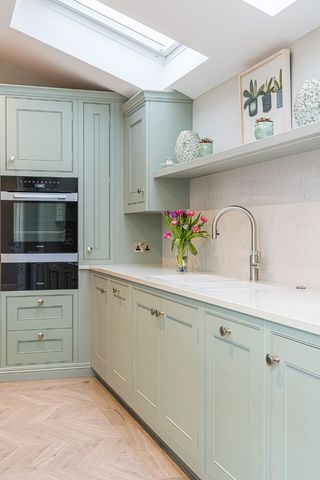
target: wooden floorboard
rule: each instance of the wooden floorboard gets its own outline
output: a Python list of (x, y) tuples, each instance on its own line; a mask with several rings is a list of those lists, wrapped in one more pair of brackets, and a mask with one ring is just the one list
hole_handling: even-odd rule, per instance
[(181, 480), (187, 478), (174, 462), (100, 383), (96, 378), (87, 378), (23, 382), (0, 384), (0, 480), (161, 480)]

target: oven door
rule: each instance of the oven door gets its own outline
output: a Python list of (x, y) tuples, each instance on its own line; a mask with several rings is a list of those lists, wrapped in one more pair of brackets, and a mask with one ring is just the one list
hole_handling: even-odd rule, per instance
[(77, 193), (66, 194), (52, 193), (27, 193), (1, 192), (1, 235), (2, 253), (7, 254), (15, 254), (22, 253), (26, 254), (35, 253), (76, 253), (78, 249), (77, 212)]

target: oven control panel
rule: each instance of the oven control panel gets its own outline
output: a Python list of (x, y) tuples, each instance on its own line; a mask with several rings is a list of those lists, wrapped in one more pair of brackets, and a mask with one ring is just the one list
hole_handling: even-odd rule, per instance
[(75, 178), (40, 177), (32, 177), (10, 176), (1, 176), (1, 191), (14, 192), (39, 192), (46, 193), (44, 192), (53, 193), (55, 192), (60, 193), (77, 193), (78, 189), (78, 180)]

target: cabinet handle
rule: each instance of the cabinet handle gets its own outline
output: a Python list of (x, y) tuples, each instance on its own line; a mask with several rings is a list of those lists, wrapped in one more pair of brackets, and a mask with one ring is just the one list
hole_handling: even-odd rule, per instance
[(220, 327), (219, 331), (221, 336), (224, 337), (231, 334), (231, 329), (227, 327), (223, 326), (220, 326)]
[(154, 308), (151, 308), (150, 311), (152, 316), (156, 315), (156, 311), (158, 311)]
[(140, 187), (137, 188), (137, 193), (140, 194), (144, 193), (144, 189), (143, 189)]
[(116, 297), (117, 296), (120, 294), (120, 289), (118, 288), (113, 287), (113, 293)]
[(280, 358), (278, 356), (270, 354), (267, 354), (266, 357), (266, 362), (268, 366), (272, 366), (280, 363)]
[(38, 305), (43, 305), (44, 301), (42, 298), (39, 298), (37, 301)]
[(98, 290), (99, 289), (101, 294), (103, 294), (107, 291), (103, 288), (100, 288), (99, 286)]
[(13, 163), (15, 160), (16, 159), (15, 156), (12, 155), (11, 157), (10, 155), (8, 159), (10, 163)]
[(160, 311), (157, 309), (155, 312), (155, 315), (158, 319), (160, 316), (164, 316), (164, 312)]
[(90, 253), (92, 253), (93, 249), (93, 247), (92, 246), (88, 246), (87, 248), (87, 252)]
[(42, 332), (40, 332), (37, 334), (38, 340), (42, 340), (44, 337), (44, 333)]

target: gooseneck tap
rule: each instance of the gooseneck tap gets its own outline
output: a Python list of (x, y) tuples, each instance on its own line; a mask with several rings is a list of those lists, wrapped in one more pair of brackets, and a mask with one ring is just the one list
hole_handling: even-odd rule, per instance
[(241, 212), (245, 214), (250, 221), (251, 231), (251, 249), (249, 258), (250, 264), (250, 281), (254, 282), (258, 281), (259, 267), (259, 253), (257, 249), (257, 227), (255, 219), (251, 212), (245, 208), (241, 206), (235, 205), (231, 205), (220, 210), (216, 216), (212, 224), (212, 238), (217, 239), (219, 234), (217, 229), (220, 218), (226, 213), (232, 211)]

